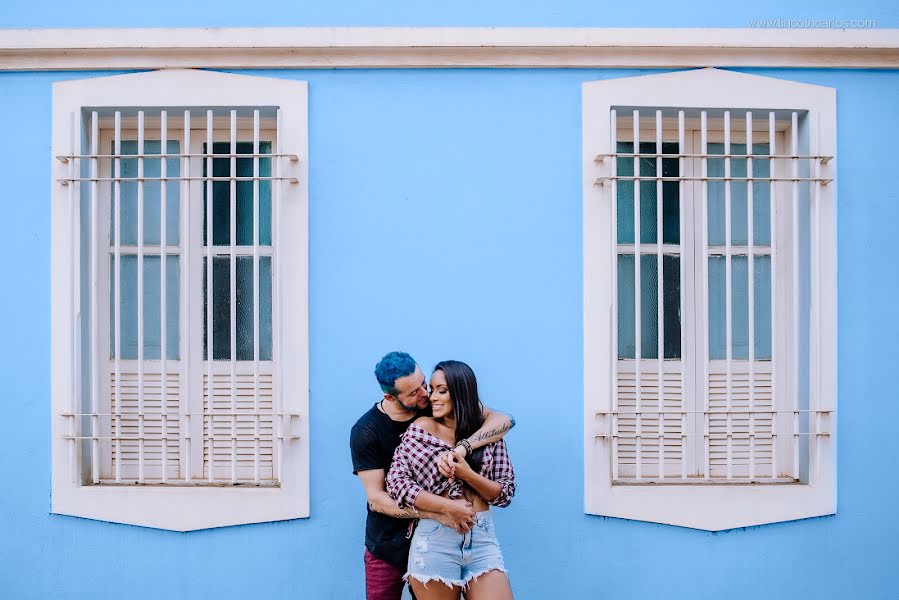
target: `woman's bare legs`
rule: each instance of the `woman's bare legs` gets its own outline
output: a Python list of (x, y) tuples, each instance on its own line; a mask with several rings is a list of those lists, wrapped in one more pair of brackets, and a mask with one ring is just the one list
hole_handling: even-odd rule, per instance
[(418, 600), (459, 600), (461, 595), (461, 588), (457, 586), (449, 586), (437, 580), (431, 581), (426, 586), (413, 577), (409, 577), (409, 582), (415, 595)]
[(511, 588), (507, 574), (498, 570), (492, 570), (478, 576), (470, 581), (468, 588), (465, 593), (466, 600), (513, 600)]

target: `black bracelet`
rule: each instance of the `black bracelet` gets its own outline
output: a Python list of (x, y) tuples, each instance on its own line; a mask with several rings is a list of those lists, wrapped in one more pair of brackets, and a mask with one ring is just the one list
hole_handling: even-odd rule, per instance
[(461, 439), (456, 445), (456, 447), (461, 446), (466, 449), (466, 456), (470, 456), (472, 452), (472, 448), (470, 442), (466, 439)]

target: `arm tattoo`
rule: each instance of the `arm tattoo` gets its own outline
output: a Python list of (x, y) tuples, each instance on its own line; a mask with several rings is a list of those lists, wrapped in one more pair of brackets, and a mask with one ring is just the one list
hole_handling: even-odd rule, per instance
[(421, 515), (409, 509), (403, 510), (397, 507), (393, 512), (388, 509), (377, 506), (374, 502), (369, 502), (368, 505), (371, 511), (397, 518), (419, 518)]
[(514, 427), (514, 421), (510, 419), (510, 423), (497, 428), (482, 432), (468, 439), (471, 442), (479, 442), (501, 435), (510, 430), (513, 425)]

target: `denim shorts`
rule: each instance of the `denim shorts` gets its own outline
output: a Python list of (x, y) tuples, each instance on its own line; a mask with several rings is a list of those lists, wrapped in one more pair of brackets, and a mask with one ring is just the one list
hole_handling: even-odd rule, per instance
[(463, 534), (432, 519), (421, 519), (412, 538), (407, 572), (403, 579), (413, 578), (424, 584), (434, 581), (439, 581), (449, 586), (467, 586), (472, 579), (491, 570), (506, 572), (501, 551), (495, 535), (494, 522), (490, 510), (476, 513), (476, 523), (471, 530)]

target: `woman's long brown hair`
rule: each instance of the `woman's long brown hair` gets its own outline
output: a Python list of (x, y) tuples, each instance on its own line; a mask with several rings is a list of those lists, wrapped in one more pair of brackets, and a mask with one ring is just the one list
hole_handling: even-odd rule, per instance
[[(434, 367), (434, 371), (441, 370), (444, 374), (452, 402), (455, 421), (455, 437), (456, 441), (468, 438), (482, 426), (484, 421), (482, 407), (478, 393), (477, 382), (474, 372), (467, 364), (460, 361), (446, 360), (439, 363)], [(483, 447), (466, 456), (466, 460), (475, 472), (480, 472)]]

